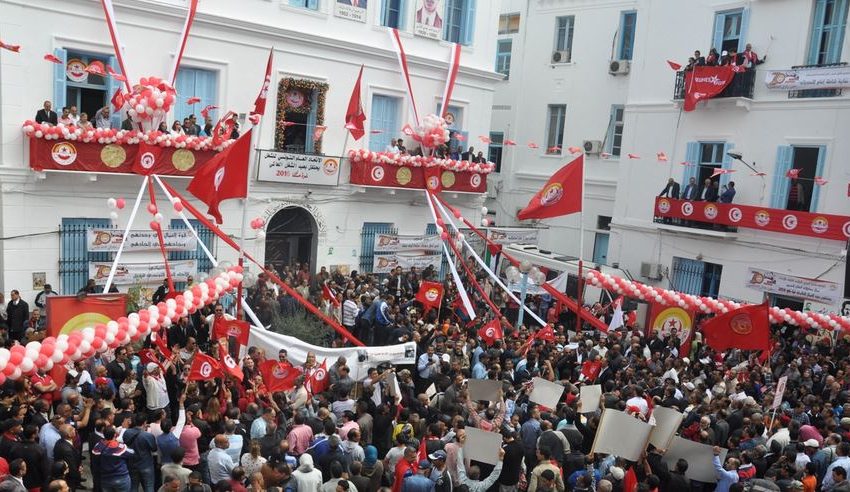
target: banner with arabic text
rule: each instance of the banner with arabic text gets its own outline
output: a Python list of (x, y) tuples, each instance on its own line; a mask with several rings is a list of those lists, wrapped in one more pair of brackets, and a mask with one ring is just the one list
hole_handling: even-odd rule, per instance
[[(115, 229), (94, 229), (87, 229), (86, 247), (88, 252), (117, 252), (122, 241), (123, 231)], [(166, 251), (195, 251), (197, 247), (197, 239), (189, 229), (162, 229), (163, 237)], [(145, 251), (159, 251), (159, 244), (156, 231), (148, 230), (130, 230), (124, 248), (124, 252)]]
[[(165, 268), (163, 262), (152, 262), (150, 263), (119, 263), (113, 281), (115, 285), (151, 284), (161, 283), (166, 277)], [(181, 260), (168, 262), (174, 282), (186, 282), (188, 277), (197, 275), (197, 260)], [(95, 280), (96, 285), (105, 285), (112, 263), (108, 262), (89, 262), (89, 277)]]
[(494, 243), (503, 245), (519, 243), (522, 244), (538, 244), (539, 229), (523, 228), (489, 228), (487, 231), (488, 238)]
[(825, 281), (794, 276), (772, 271), (749, 267), (748, 274), (747, 287), (767, 293), (806, 299), (829, 305), (838, 305), (842, 298), (841, 286), (836, 283)]
[(766, 71), (765, 78), (765, 84), (768, 89), (785, 91), (813, 89), (839, 89), (850, 88), (850, 66), (838, 66), (836, 67), (817, 67)]
[(375, 239), (374, 251), (381, 252), (393, 252), (418, 250), (433, 251), (439, 251), (441, 248), (441, 241), (439, 236), (435, 235), (425, 235), (421, 236), (417, 235), (377, 234), (376, 234)]
[(339, 180), (340, 168), (340, 158), (326, 156), (299, 154), (271, 151), (261, 151), (258, 160), (258, 171), (257, 179), (261, 181), (329, 186), (336, 186)]
[(389, 273), (398, 266), (407, 271), (412, 267), (416, 267), (420, 271), (430, 265), (439, 271), (443, 257), (439, 254), (407, 255), (402, 255), (394, 253), (376, 253), (374, 256), (374, 262), (373, 273)]

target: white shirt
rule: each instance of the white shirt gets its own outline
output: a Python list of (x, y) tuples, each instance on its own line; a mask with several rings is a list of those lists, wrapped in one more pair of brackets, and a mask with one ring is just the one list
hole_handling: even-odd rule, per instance
[(169, 399), (166, 384), (163, 376), (154, 377), (150, 375), (146, 375), (143, 380), (144, 385), (146, 392), (146, 405), (149, 410), (153, 410), (165, 408), (169, 405)]
[(434, 26), (436, 14), (436, 11), (433, 12), (429, 14), (423, 7), (422, 14), (422, 23), (428, 26)]
[(401, 151), (399, 149), (396, 145), (392, 144), (386, 147), (385, 151), (388, 153), (397, 154)]

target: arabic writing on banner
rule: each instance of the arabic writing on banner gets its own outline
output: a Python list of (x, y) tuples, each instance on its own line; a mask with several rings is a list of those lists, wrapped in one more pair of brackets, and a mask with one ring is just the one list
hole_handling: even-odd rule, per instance
[(374, 250), (380, 252), (393, 252), (418, 250), (433, 251), (439, 251), (441, 247), (441, 241), (439, 236), (435, 235), (420, 236), (416, 235), (376, 234)]
[(811, 300), (825, 304), (836, 305), (840, 303), (842, 296), (840, 285), (836, 283), (793, 276), (771, 271), (749, 267), (747, 286), (756, 290), (773, 294), (789, 296)]
[(442, 257), (440, 254), (412, 255), (402, 255), (394, 253), (375, 253), (374, 258), (374, 262), (373, 273), (389, 273), (397, 267), (402, 267), (402, 269), (407, 270), (414, 267), (420, 270), (432, 265), (438, 271), (441, 265)]
[(271, 182), (334, 186), (338, 185), (340, 166), (340, 159), (336, 157), (287, 153), (272, 151), (261, 151), (258, 162), (258, 180)]
[[(115, 285), (142, 284), (153, 284), (162, 282), (166, 277), (165, 267), (163, 262), (146, 263), (118, 263), (113, 281)], [(188, 277), (197, 275), (197, 260), (181, 260), (179, 261), (170, 261), (169, 265), (173, 281), (178, 282), (186, 282)], [(112, 262), (89, 262), (89, 277), (95, 280), (96, 285), (105, 285), (112, 266)]]
[(538, 236), (539, 230), (530, 228), (491, 228), (487, 230), (488, 238), (493, 242), (497, 244), (510, 244), (514, 243), (533, 244), (538, 244)]
[(765, 84), (768, 89), (779, 90), (832, 89), (850, 88), (850, 66), (840, 66), (836, 67), (820, 67), (767, 71), (765, 77)]
[[(122, 241), (123, 231), (110, 229), (94, 229), (87, 229), (86, 247), (88, 252), (117, 252)], [(197, 238), (187, 229), (162, 229), (166, 251), (195, 251), (197, 247)], [(159, 250), (159, 243), (156, 231), (148, 230), (131, 230), (124, 246), (124, 252)]]

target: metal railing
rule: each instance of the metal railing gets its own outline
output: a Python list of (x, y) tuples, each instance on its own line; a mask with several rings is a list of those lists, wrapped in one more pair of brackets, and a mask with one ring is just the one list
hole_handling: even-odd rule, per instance
[[(756, 73), (755, 69), (747, 69), (746, 71), (735, 73), (732, 80), (728, 86), (719, 94), (714, 98), (727, 98), (734, 97), (753, 98)], [(673, 100), (682, 100), (685, 96), (685, 91), (686, 71), (678, 71), (676, 75)]]

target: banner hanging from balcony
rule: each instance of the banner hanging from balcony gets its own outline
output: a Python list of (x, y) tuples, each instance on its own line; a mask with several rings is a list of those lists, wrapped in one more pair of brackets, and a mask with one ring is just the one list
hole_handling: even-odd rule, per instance
[(655, 216), (712, 224), (746, 228), (832, 240), (845, 241), (850, 237), (850, 216), (845, 216), (732, 204), (724, 204), (712, 202), (680, 200), (658, 197), (655, 202)]
[[(124, 263), (120, 262), (117, 267), (113, 283), (117, 285), (148, 284), (156, 284), (166, 278), (165, 265), (161, 262)], [(170, 261), (168, 265), (171, 270), (172, 277), (175, 282), (186, 282), (189, 276), (197, 276), (198, 272), (196, 260), (180, 260), (178, 261)], [(89, 278), (94, 279), (96, 285), (105, 285), (108, 276), (112, 265), (111, 261), (103, 262), (89, 262)]]
[(767, 71), (765, 75), (765, 84), (768, 89), (785, 91), (815, 89), (839, 89), (850, 88), (850, 66), (837, 66), (835, 67), (817, 67)]
[(432, 251), (437, 252), (441, 250), (441, 238), (437, 235), (427, 235), (423, 236), (388, 234), (377, 234), (375, 237), (375, 243), (374, 250), (380, 252), (422, 251)]
[[(395, 166), (397, 165), (375, 162), (352, 162), (350, 182), (355, 185), (420, 189), (425, 189), (424, 167)], [(482, 193), (486, 191), (486, 174), (481, 172), (453, 171), (446, 169), (438, 169), (442, 191), (456, 192)]]
[(258, 161), (257, 180), (262, 181), (329, 186), (334, 186), (338, 185), (340, 166), (340, 158), (316, 155), (299, 154), (271, 151), (261, 151)]
[(685, 88), (684, 111), (692, 111), (696, 109), (696, 104), (701, 101), (713, 98), (722, 92), (732, 81), (735, 75), (735, 67), (728, 65), (724, 66), (696, 66), (693, 70), (686, 73), (685, 78)]
[[(88, 252), (117, 252), (123, 239), (123, 231), (116, 229), (93, 229), (86, 230), (86, 246)], [(197, 247), (197, 238), (187, 229), (162, 229), (166, 251), (195, 251)], [(123, 251), (127, 252), (150, 251), (159, 251), (158, 232), (150, 230), (130, 230)]]

